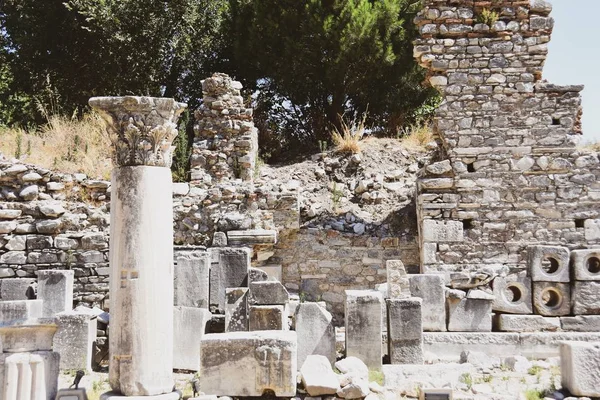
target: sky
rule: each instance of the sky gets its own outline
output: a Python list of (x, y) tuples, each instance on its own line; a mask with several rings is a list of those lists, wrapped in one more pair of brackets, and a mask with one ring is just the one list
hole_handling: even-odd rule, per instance
[(555, 20), (555, 27), (549, 47), (549, 54), (544, 70), (543, 78), (552, 83), (565, 85), (570, 84), (584, 84), (586, 89), (582, 92), (583, 100), (583, 142), (600, 141), (600, 24), (596, 18), (600, 12), (600, 0), (551, 0), (553, 7), (552, 16)]

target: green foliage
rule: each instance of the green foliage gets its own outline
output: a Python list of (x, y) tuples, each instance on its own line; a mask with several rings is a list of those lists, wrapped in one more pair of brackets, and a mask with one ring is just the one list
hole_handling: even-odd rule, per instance
[(384, 377), (383, 372), (375, 370), (369, 370), (369, 382), (373, 382), (377, 383), (382, 386), (383, 386), (384, 382)]
[(460, 381), (466, 384), (470, 390), (474, 382), (473, 379), (472, 375), (469, 373), (464, 373), (459, 377)]
[(532, 366), (532, 367), (528, 369), (528, 374), (531, 375), (538, 375), (543, 369), (542, 367), (538, 366)]
[(527, 389), (525, 393), (525, 398), (528, 400), (543, 400), (544, 398), (544, 393), (541, 391), (534, 389)]
[(189, 181), (190, 175), (190, 159), (192, 151), (193, 131), (189, 132), (193, 128), (190, 123), (190, 114), (188, 109), (182, 115), (180, 119), (178, 131), (179, 132), (173, 143), (175, 147), (173, 154), (173, 160), (171, 168), (173, 180), (175, 182), (185, 182)]
[(16, 137), (16, 148), (14, 156), (16, 159), (20, 159), (20, 158), (22, 154), (22, 134), (19, 132)]
[(486, 24), (491, 27), (492, 26), (498, 21), (499, 17), (499, 13), (486, 8), (484, 8), (478, 16), (476, 20), (480, 23)]

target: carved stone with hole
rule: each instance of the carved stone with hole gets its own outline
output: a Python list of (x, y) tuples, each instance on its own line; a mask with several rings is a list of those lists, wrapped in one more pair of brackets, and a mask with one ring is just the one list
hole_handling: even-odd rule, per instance
[(600, 281), (600, 248), (598, 249), (577, 250), (571, 251), (571, 261), (573, 266), (574, 276), (577, 281)]
[(571, 302), (570, 288), (569, 284), (550, 282), (533, 282), (533, 305), (537, 314), (545, 316), (562, 316), (570, 314)]
[(528, 277), (513, 275), (506, 277), (496, 277), (493, 282), (493, 291), (495, 298), (493, 302), (492, 309), (496, 311), (515, 314), (533, 314), (531, 287), (531, 279)]
[(569, 283), (569, 260), (570, 254), (568, 248), (557, 246), (530, 246), (528, 250), (530, 276), (533, 282), (556, 282)]

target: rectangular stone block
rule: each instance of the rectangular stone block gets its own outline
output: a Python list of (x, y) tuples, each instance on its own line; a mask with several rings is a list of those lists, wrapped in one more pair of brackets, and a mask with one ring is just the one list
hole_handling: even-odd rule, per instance
[(34, 278), (5, 278), (0, 280), (0, 296), (3, 301), (22, 300), (28, 300), (27, 291), (28, 287), (33, 283), (34, 283), (38, 280)]
[(58, 328), (54, 336), (53, 343), (53, 350), (60, 354), (60, 371), (73, 370), (77, 370), (92, 371), (93, 348), (97, 333), (97, 318), (87, 314), (83, 314), (70, 311), (56, 314)]
[(282, 265), (274, 264), (271, 264), (267, 265), (263, 265), (258, 268), (260, 269), (267, 273), (269, 279), (271, 280), (275, 280), (281, 282), (282, 280)]
[(292, 331), (263, 331), (259, 332), (234, 332), (219, 334), (210, 334), (204, 335), (201, 341), (199, 387), (202, 392), (222, 396), (261, 396), (272, 391), (277, 397), (292, 397), (296, 395), (296, 378), (298, 369), (297, 360), (297, 340), (296, 333)]
[(37, 272), (38, 278), (38, 299), (43, 300), (43, 317), (51, 317), (60, 312), (69, 311), (73, 310), (73, 297), (74, 271), (70, 270), (43, 270)]
[(449, 243), (452, 242), (460, 242), (464, 241), (464, 230), (462, 221), (447, 221), (428, 219), (422, 221), (422, 232), (423, 242)]
[(362, 360), (370, 369), (377, 370), (381, 370), (382, 362), (382, 348), (381, 344), (382, 334), (382, 307), (383, 299), (381, 293), (376, 291), (364, 290), (346, 290), (345, 315), (346, 349), (346, 357), (354, 356)]
[(423, 340), (422, 317), (422, 308), (423, 300), (420, 298), (413, 297), (405, 299), (387, 299), (388, 317), (388, 352), (391, 364), (423, 364)]
[(571, 251), (571, 262), (573, 266), (573, 272), (576, 281), (600, 281), (600, 249), (588, 249), (586, 250), (575, 250)]
[(42, 399), (47, 400), (54, 400), (57, 392), (59, 369), (59, 353), (50, 351), (39, 351), (41, 352), (21, 353), (0, 353), (0, 391), (3, 395), (2, 400)]
[(492, 309), (495, 311), (514, 314), (533, 314), (531, 283), (531, 278), (517, 275), (511, 275), (506, 277), (497, 277), (492, 281), (494, 298)]
[(519, 315), (501, 314), (497, 316), (497, 324), (498, 330), (505, 332), (529, 332), (552, 331), (557, 331), (561, 329), (561, 323), (559, 317), (545, 317), (538, 315)]
[(87, 397), (86, 390), (82, 388), (78, 388), (80, 389), (60, 389), (56, 397), (56, 400), (87, 400)]
[(279, 281), (257, 281), (255, 282), (250, 282), (249, 303), (259, 305), (286, 305), (289, 301), (289, 294), (285, 287)]
[(246, 331), (249, 329), (248, 322), (248, 288), (228, 288), (226, 291), (225, 325), (225, 332)]
[(591, 343), (570, 341), (561, 343), (560, 348), (562, 386), (568, 390), (571, 394), (577, 396), (596, 397), (600, 397), (600, 343)]
[(544, 282), (533, 282), (533, 305), (537, 314), (545, 316), (562, 316), (569, 315), (571, 311), (571, 290), (569, 285), (564, 283)]
[(386, 260), (387, 286), (387, 298), (405, 298), (410, 297), (410, 289), (409, 280), (404, 265), (401, 260)]
[(211, 311), (217, 311), (223, 313), (225, 309), (225, 291), (227, 288), (248, 287), (248, 270), (250, 266), (250, 258), (251, 250), (244, 248), (219, 248), (213, 250), (217, 252), (218, 262), (218, 266), (215, 266), (214, 261), (210, 272), (210, 301)]
[(200, 308), (178, 306), (174, 306), (173, 311), (174, 322), (173, 327), (173, 368), (183, 370), (198, 371), (200, 362), (200, 352), (201, 340), (205, 333), (206, 326), (212, 315), (208, 310)]
[(288, 328), (287, 323), (288, 316), (284, 305), (254, 305), (249, 307), (249, 331), (276, 330), (285, 330)]
[(570, 280), (569, 268), (570, 256), (569, 249), (565, 247), (555, 246), (548, 246), (536, 245), (528, 247), (528, 257), (529, 275), (533, 282), (557, 282), (568, 283)]
[(207, 252), (198, 252), (177, 258), (177, 263), (174, 268), (174, 306), (192, 307), (209, 309), (209, 284), (210, 256)]
[(413, 297), (417, 297), (423, 299), (422, 306), (422, 323), (424, 331), (438, 332), (442, 332), (446, 331), (445, 281), (443, 275), (435, 274), (417, 274), (413, 275), (409, 275), (410, 287), (410, 292)]
[[(462, 292), (457, 290), (450, 290), (447, 297), (448, 315), (448, 331), (453, 332), (490, 332), (492, 328), (492, 306), (493, 296), (482, 296), (474, 295), (470, 298)], [(475, 291), (471, 290), (469, 294)]]
[(231, 245), (248, 245), (275, 244), (277, 241), (277, 230), (268, 230), (257, 229), (253, 230), (228, 231), (227, 233), (228, 243)]
[[(575, 281), (572, 288), (573, 292), (571, 297), (573, 308), (573, 314), (578, 315), (591, 315), (600, 314), (600, 281)], [(560, 314), (562, 315), (567, 315), (568, 314)]]
[(42, 312), (43, 302), (40, 300), (17, 300), (13, 301), (0, 301), (0, 324), (5, 324), (17, 320), (24, 320), (42, 317)]
[(306, 302), (298, 304), (295, 314), (295, 330), (297, 334), (298, 342), (298, 366), (301, 367), (306, 359), (309, 355), (320, 355), (326, 357), (332, 366), (336, 360), (335, 333), (332, 316), (330, 313), (317, 303)]
[(566, 331), (583, 332), (600, 332), (600, 315), (586, 315), (584, 316), (564, 317), (560, 317), (561, 324), (562, 330)]
[(586, 219), (584, 222), (584, 227), (585, 237), (586, 241), (594, 241), (600, 239), (600, 219)]

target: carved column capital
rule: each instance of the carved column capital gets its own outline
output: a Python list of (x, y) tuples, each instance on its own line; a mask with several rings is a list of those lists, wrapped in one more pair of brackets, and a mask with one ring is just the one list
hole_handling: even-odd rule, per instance
[(113, 147), (112, 159), (116, 167), (141, 165), (150, 166), (158, 166), (170, 168), (172, 161), (172, 143), (178, 133), (176, 124), (179, 116), (188, 105), (169, 98), (164, 98), (129, 96), (122, 97), (94, 97), (89, 100), (89, 104), (93, 109), (97, 110), (107, 123), (107, 128)]

